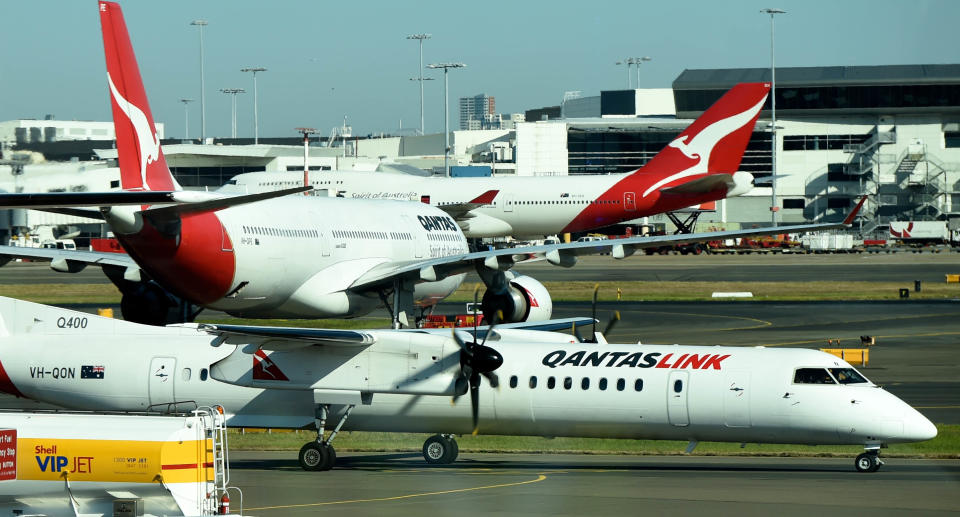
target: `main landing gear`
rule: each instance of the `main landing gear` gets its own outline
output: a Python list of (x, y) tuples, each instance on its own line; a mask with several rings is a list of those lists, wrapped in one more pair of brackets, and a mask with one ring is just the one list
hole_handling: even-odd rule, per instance
[(317, 439), (307, 443), (300, 449), (298, 458), (301, 468), (308, 471), (326, 471), (332, 469), (336, 461), (336, 453), (331, 444), (355, 406), (353, 404), (349, 405), (335, 428), (328, 437), (324, 438), (326, 421), (329, 410), (329, 404), (323, 404), (317, 406), (316, 413)]
[(430, 464), (449, 464), (454, 462), (457, 458), (459, 451), (457, 443), (453, 435), (436, 434), (430, 437), (425, 441), (422, 451), (424, 459)]
[(879, 457), (879, 448), (869, 448), (864, 452), (856, 457), (855, 464), (857, 471), (862, 472), (876, 472), (883, 464)]

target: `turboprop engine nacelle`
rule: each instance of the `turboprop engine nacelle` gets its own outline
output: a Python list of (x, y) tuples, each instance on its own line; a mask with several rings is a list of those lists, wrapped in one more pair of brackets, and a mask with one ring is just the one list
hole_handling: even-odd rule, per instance
[(497, 311), (501, 311), (503, 315), (501, 322), (506, 323), (549, 320), (552, 315), (552, 299), (549, 293), (542, 283), (530, 276), (516, 275), (509, 282), (506, 292), (502, 293), (495, 293), (488, 289), (485, 293), (482, 300), (482, 308), (485, 320), (489, 322)]
[(734, 184), (732, 188), (728, 188), (727, 197), (739, 196), (748, 193), (753, 187), (754, 176), (751, 173), (743, 171), (737, 171), (732, 175)]

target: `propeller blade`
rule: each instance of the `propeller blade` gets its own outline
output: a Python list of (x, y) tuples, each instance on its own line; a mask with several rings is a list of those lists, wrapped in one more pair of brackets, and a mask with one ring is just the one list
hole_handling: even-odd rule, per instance
[(466, 352), (469, 356), (471, 353), (468, 344), (463, 341), (454, 328), (451, 331), (453, 338), (460, 348), (462, 352)]
[(478, 310), (478, 295), (480, 287), (479, 282), (475, 286), (473, 293), (473, 311), (474, 333), (474, 340), (476, 340), (478, 325), (478, 320), (477, 316)]
[(499, 310), (494, 313), (491, 319), (491, 321), (483, 340), (479, 345), (484, 346), (486, 341), (492, 333), (496, 325), (502, 320), (503, 316), (503, 312)]
[(621, 317), (619, 311), (615, 311), (613, 315), (604, 330), (602, 334), (606, 337), (610, 331), (614, 328), (615, 324), (620, 321)]
[(593, 338), (596, 334), (596, 329), (597, 315), (596, 313), (599, 287), (598, 282), (594, 287), (592, 299), (592, 310), (593, 326), (593, 330), (591, 334), (591, 343), (593, 340)]
[(574, 322), (572, 325), (572, 331), (573, 335), (577, 338), (578, 342), (582, 343), (586, 341), (585, 340), (581, 335), (578, 328)]
[(479, 402), (479, 396), (480, 378), (479, 374), (474, 373), (470, 378), (470, 390), (471, 404), (473, 428), (472, 434), (474, 435), (478, 434)]
[(481, 375), (487, 379), (490, 384), (492, 388), (499, 388), (499, 378), (495, 373), (491, 372), (482, 372)]

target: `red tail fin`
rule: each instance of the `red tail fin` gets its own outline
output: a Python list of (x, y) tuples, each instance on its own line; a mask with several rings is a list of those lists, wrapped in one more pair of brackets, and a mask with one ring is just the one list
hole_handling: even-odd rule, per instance
[(100, 1), (99, 5), (109, 86), (111, 95), (119, 164), (123, 189), (129, 190), (180, 190), (179, 186), (170, 172), (160, 147), (160, 143), (128, 33), (119, 3)]
[(738, 168), (756, 122), (770, 89), (770, 83), (739, 83), (726, 93), (673, 141), (636, 173), (645, 175), (654, 174), (661, 177), (648, 191), (660, 188), (680, 179), (698, 175), (714, 173), (735, 173)]

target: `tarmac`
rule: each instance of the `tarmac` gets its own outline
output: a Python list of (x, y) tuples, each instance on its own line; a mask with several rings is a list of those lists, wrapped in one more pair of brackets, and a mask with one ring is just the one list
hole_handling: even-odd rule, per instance
[[(876, 474), (856, 473), (852, 458), (686, 457), (583, 455), (462, 454), (456, 463), (441, 467), (427, 466), (419, 454), (340, 454), (337, 468), (328, 472), (300, 471), (292, 452), (239, 452), (231, 454), (231, 484), (243, 490), (243, 513), (260, 516), (348, 514), (352, 516), (435, 515), (610, 516), (639, 515), (776, 515), (783, 516), (840, 515), (945, 515), (960, 511), (960, 460), (916, 460), (891, 458)], [(231, 507), (239, 510), (236, 496)]]
[[(453, 466), (427, 467), (419, 453), (340, 453), (336, 469), (327, 473), (303, 472), (296, 464), (295, 451), (231, 453), (231, 484), (243, 490), (244, 513), (252, 515), (292, 515), (348, 512), (352, 515), (472, 514), (556, 516), (617, 515), (648, 513), (681, 515), (744, 514), (817, 515), (821, 514), (934, 515), (960, 512), (960, 460), (915, 460), (891, 458), (877, 474), (855, 473), (851, 458), (689, 457), (562, 455), (464, 454)], [(677, 303), (649, 302), (600, 303), (597, 317), (603, 321), (616, 309), (623, 319), (606, 338), (618, 342), (709, 344), (822, 348), (839, 339), (840, 347), (861, 348), (860, 335), (873, 336), (869, 363), (860, 370), (869, 378), (912, 404), (936, 423), (960, 424), (960, 300), (885, 302), (756, 302), (744, 301)], [(517, 269), (541, 280), (740, 280), (761, 282), (779, 280), (849, 280), (922, 282), (943, 282), (945, 274), (960, 273), (960, 257), (956, 254), (850, 255), (644, 256), (616, 262), (608, 257), (589, 257), (571, 270), (534, 263)], [(0, 283), (87, 283), (107, 280), (93, 267), (77, 275), (57, 274), (42, 264), (12, 264), (0, 269)], [(555, 303), (555, 317), (590, 315), (589, 303)], [(32, 403), (1, 396), (0, 407), (32, 407)], [(462, 304), (445, 304), (440, 310), (462, 311)]]

